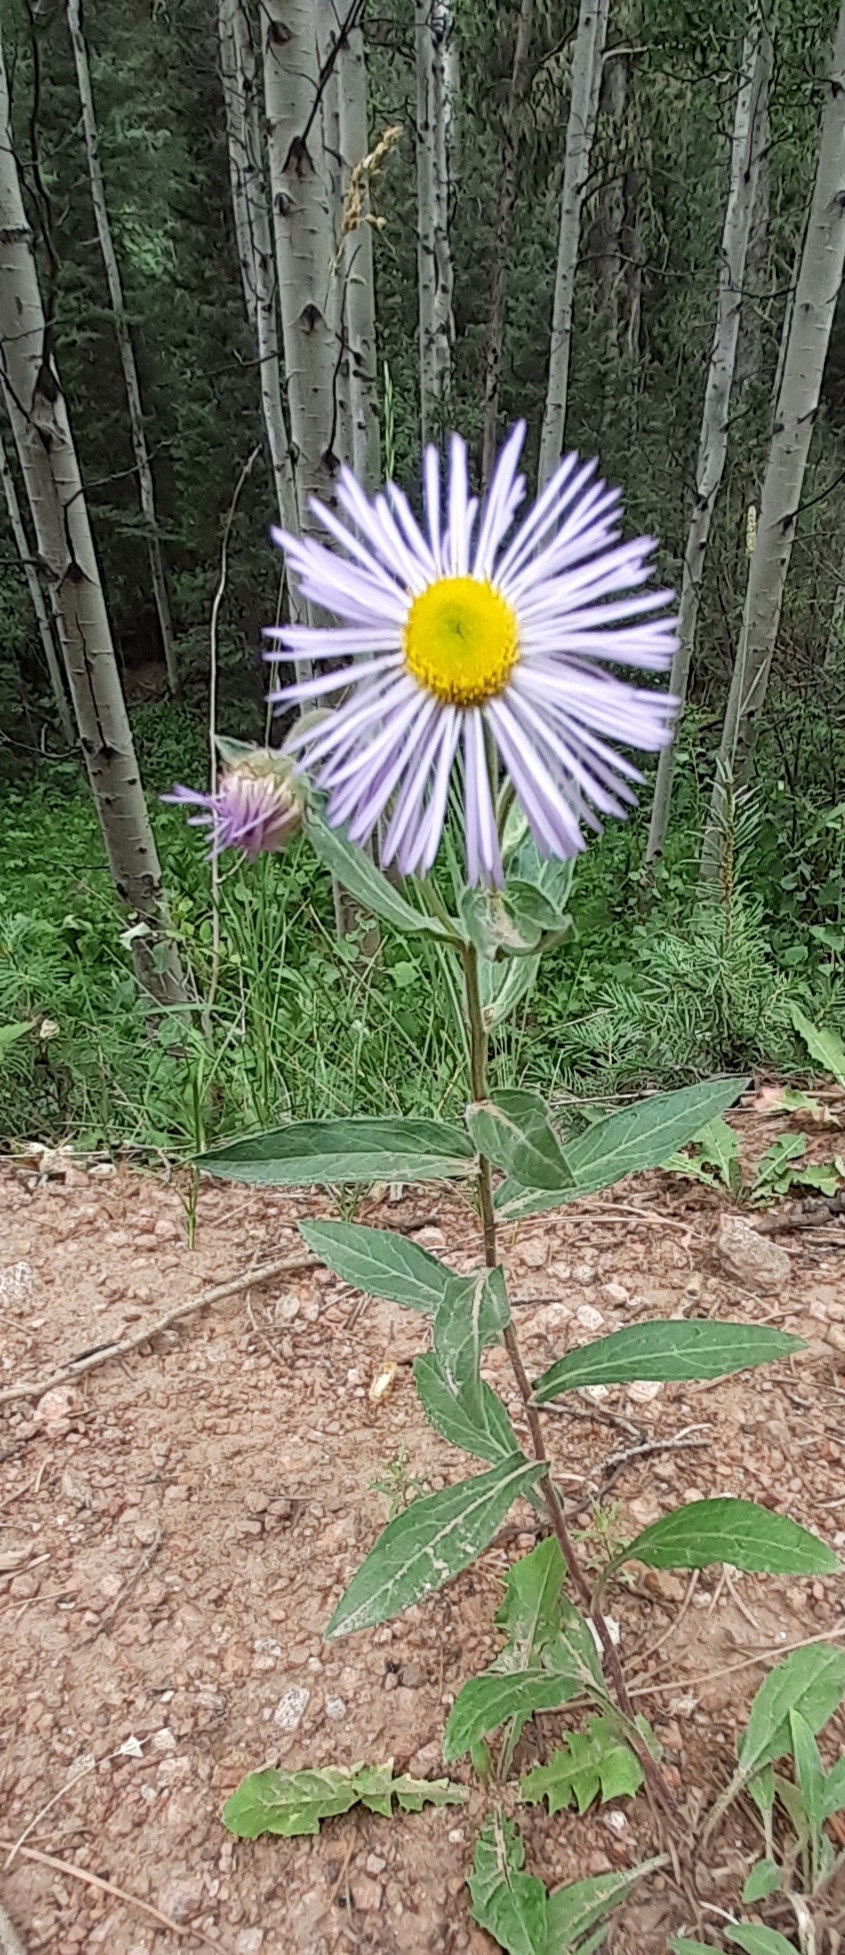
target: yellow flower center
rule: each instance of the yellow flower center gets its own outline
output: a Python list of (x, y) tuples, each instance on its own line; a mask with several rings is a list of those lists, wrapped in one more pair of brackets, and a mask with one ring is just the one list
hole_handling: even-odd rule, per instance
[(462, 707), (476, 706), (501, 693), (519, 656), (516, 618), (509, 604), (491, 585), (468, 576), (442, 578), (426, 588), (411, 604), (403, 635), (405, 667), (422, 686), (443, 702)]

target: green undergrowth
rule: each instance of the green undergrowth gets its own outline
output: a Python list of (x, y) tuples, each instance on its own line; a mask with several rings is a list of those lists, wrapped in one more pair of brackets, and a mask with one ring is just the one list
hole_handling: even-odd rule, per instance
[[(155, 704), (135, 710), (134, 728), (177, 935), (196, 1001), (187, 1030), (165, 1017), (151, 1020), (139, 1003), (91, 799), (72, 759), (41, 764), (37, 782), (5, 786), (0, 816), (0, 1024), (29, 1023), (31, 1030), (4, 1049), (0, 1071), (0, 1134), (6, 1140), (71, 1137), (92, 1144), (127, 1142), (186, 1154), (220, 1137), (292, 1118), (381, 1110), (451, 1113), (467, 1096), (463, 1045), (440, 965), (429, 946), (385, 933), (376, 963), (362, 962), (356, 942), (335, 943), (329, 879), (304, 845), (248, 869), (226, 860), (222, 874), (219, 966), (213, 956), (209, 871), (201, 836), (157, 796), (175, 780), (202, 781), (206, 765), (204, 728), (189, 711)], [(746, 813), (733, 849), (731, 889), (705, 908), (696, 902), (694, 874), (701, 813), (690, 755), (679, 780), (679, 822), (647, 906), (640, 881), (645, 823), (613, 824), (578, 864), (572, 896), (573, 935), (544, 960), (539, 983), (493, 1054), (493, 1063), (548, 1092), (610, 1093), (649, 1084), (678, 1084), (706, 1073), (758, 1066), (801, 1073), (807, 1062), (790, 1013), (796, 1002), (819, 1024), (845, 1031), (845, 961), (839, 924), (841, 821), (806, 809), (806, 852), (777, 831), (777, 791), (765, 799), (776, 814)]]

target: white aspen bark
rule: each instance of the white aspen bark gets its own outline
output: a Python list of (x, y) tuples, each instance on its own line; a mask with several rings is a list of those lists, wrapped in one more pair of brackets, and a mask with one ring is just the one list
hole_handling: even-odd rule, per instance
[(482, 446), (482, 482), (485, 488), (490, 479), (497, 448), (499, 390), (504, 334), (507, 269), (511, 227), (516, 195), (520, 111), (529, 58), (533, 25), (533, 0), (521, 0), (517, 24), (509, 89), (501, 126), (502, 164), (493, 248), (493, 274), (486, 346)]
[(575, 283), (580, 240), (581, 221), (597, 114), (610, 0), (581, 0), (577, 33), (573, 57), (571, 99), (567, 130), (558, 252), (551, 337), (548, 388), (540, 443), (539, 488), (545, 485), (560, 460), (563, 447), (566, 413)]
[(418, 259), (422, 436), (424, 444), (441, 431), (450, 392), (451, 368), (453, 274), (449, 234), (449, 184), (446, 109), (448, 86), (444, 68), (451, 15), (441, 0), (415, 0), (417, 190), (418, 208)]
[(732, 136), (729, 186), (722, 237), (715, 327), (705, 392), (697, 462), (695, 502), (684, 557), (677, 643), (671, 669), (670, 690), (680, 702), (672, 744), (663, 749), (659, 759), (645, 862), (658, 860), (663, 851), (669, 819), (678, 725), (683, 711), (694, 650), (701, 593), (712, 516), (727, 457), (730, 404), (739, 335), (747, 255), (758, 186), (762, 146), (768, 131), (767, 100), (774, 57), (770, 29), (759, 14), (745, 39)]
[(343, 48), (338, 0), (314, 0), (317, 31), (319, 122), (323, 163), (323, 174), (328, 196), (333, 243), (328, 294), (328, 313), (335, 349), (334, 387), (336, 407), (335, 452), (339, 462), (351, 467), (353, 454), (351, 381), (347, 323), (346, 244), (343, 227), (344, 213), (344, 175), (341, 148), (340, 70)]
[(275, 263), (264, 163), (260, 105), (252, 31), (246, 0), (219, 0), (218, 26), (235, 233), (247, 314), (254, 332), (259, 366), (261, 403), (279, 518), (281, 526), (297, 534), (298, 516), (290, 440), (283, 407), (278, 338)]
[(13, 144), (6, 73), (0, 46), (0, 378), (17, 449), (39, 555), (52, 585), (66, 671), (90, 782), (117, 894), (142, 927), (132, 938), (133, 961), (140, 984), (163, 1005), (185, 1004), (185, 990), (177, 953), (169, 935), (157, 853), (139, 775), (67, 411), (50, 348), (36, 270), (32, 234), (25, 215)]
[(77, 742), (60, 662), (44, 592), (26, 533), (14, 480), (3, 443), (0, 436), (0, 477), (14, 540), (19, 553), (36, 621), (61, 727), (66, 744), (71, 748)]
[(725, 781), (734, 775), (739, 757), (750, 763), (756, 729), (768, 685), (832, 324), (845, 264), (845, 4), (842, 0), (828, 72), (816, 173), (784, 355), (772, 440), (763, 484), (754, 550), (750, 560), (740, 640), (728, 699), (701, 865), (705, 881), (718, 878)]
[[(343, 271), (351, 428), (351, 467), (369, 495), (375, 494), (380, 474), (380, 436), (378, 404), (373, 232), (370, 222), (370, 198), (367, 172), (360, 169), (369, 149), (367, 79), (364, 39), (360, 25), (348, 29), (338, 59), (339, 126), (344, 211), (342, 218)], [(355, 219), (347, 205), (353, 177), (361, 199)]]
[(767, 102), (760, 119), (759, 162), (755, 200), (752, 212), (745, 270), (743, 298), (735, 367), (734, 385), (741, 396), (759, 376), (762, 342), (763, 307), (769, 285), (769, 239), (771, 196), (771, 175), (769, 162), (770, 120)]
[(334, 507), (338, 457), (336, 375), (339, 351), (332, 325), (332, 290), (335, 243), (318, 92), (320, 75), (317, 15), (313, 0), (261, 0), (260, 16), (265, 101), (275, 245), (299, 525), (302, 534), (320, 533), (310, 508), (312, 495)]
[(98, 146), (98, 138), (85, 39), (83, 33), (81, 0), (67, 0), (67, 16), (74, 54), (93, 209), (105, 271), (126, 390), (141, 509), (144, 520), (151, 579), (169, 687), (174, 694), (180, 689), (164, 561), (157, 519), (153, 478), (148, 451), (138, 374), (123, 293), (121, 277), (110, 226)]

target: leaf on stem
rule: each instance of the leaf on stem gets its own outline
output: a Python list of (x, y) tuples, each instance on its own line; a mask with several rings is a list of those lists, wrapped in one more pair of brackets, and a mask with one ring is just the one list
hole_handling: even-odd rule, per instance
[(361, 1292), (433, 1315), (446, 1296), (471, 1289), (473, 1279), (458, 1275), (414, 1242), (396, 1233), (357, 1224), (310, 1220), (299, 1223), (299, 1232), (308, 1247), (339, 1278)]
[(676, 1510), (645, 1529), (614, 1561), (613, 1567), (632, 1559), (657, 1568), (701, 1568), (720, 1562), (745, 1571), (809, 1576), (838, 1573), (839, 1565), (834, 1554), (823, 1542), (792, 1520), (749, 1501), (726, 1497), (695, 1502)]
[(359, 1801), (372, 1811), (391, 1817), (394, 1797), (403, 1811), (419, 1811), (426, 1802), (439, 1806), (464, 1804), (468, 1793), (446, 1780), (415, 1780), (405, 1775), (393, 1777), (393, 1759), (380, 1766), (357, 1764), (346, 1770), (332, 1767), (294, 1772), (272, 1769), (249, 1774), (225, 1804), (222, 1816), (224, 1824), (235, 1837), (253, 1839), (267, 1833), (289, 1838), (318, 1833), (321, 1820), (343, 1814)]
[(643, 1770), (636, 1755), (620, 1734), (618, 1723), (613, 1718), (600, 1716), (589, 1719), (587, 1732), (567, 1732), (562, 1747), (553, 1752), (546, 1763), (533, 1769), (520, 1780), (520, 1799), (533, 1804), (547, 1798), (550, 1817), (574, 1802), (582, 1815), (597, 1797), (604, 1803), (613, 1798), (634, 1795), (643, 1781)]
[(472, 1904), (471, 1917), (491, 1935), (507, 1955), (546, 1955), (549, 1948), (546, 1891), (542, 1881), (524, 1872), (524, 1844), (512, 1824), (501, 1813), (496, 1813), (486, 1823), (476, 1842), (472, 1871), (468, 1881)]
[(470, 1174), (474, 1157), (471, 1143), (460, 1130), (434, 1120), (398, 1117), (381, 1119), (354, 1117), (320, 1122), (297, 1122), (218, 1148), (195, 1159), (194, 1167), (222, 1178), (263, 1185), (298, 1186), (405, 1181), (453, 1178)]
[(803, 1340), (765, 1326), (680, 1319), (638, 1323), (571, 1351), (536, 1381), (533, 1392), (535, 1404), (543, 1404), (567, 1391), (600, 1384), (613, 1384), (637, 1380), (674, 1381), (718, 1378), (787, 1356), (803, 1347)]

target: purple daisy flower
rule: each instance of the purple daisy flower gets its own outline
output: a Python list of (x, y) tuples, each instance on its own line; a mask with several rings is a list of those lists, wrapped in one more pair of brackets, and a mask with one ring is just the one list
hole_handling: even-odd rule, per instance
[(669, 739), (675, 700), (621, 681), (606, 669), (608, 662), (654, 672), (669, 667), (676, 638), (671, 591), (642, 589), (650, 575), (651, 540), (621, 541), (618, 494), (593, 478), (595, 465), (567, 455), (515, 533), (509, 535), (526, 487), (517, 467), (526, 427), (517, 425), (500, 453), (484, 504), (469, 495), (466, 444), (452, 436), (444, 499), (438, 453), (430, 447), (424, 457), (424, 528), (419, 527), (405, 495), (392, 483), (370, 503), (350, 471), (341, 470), (338, 493), (348, 524), (315, 501), (313, 507), (343, 556), (316, 541), (273, 530), (305, 598), (336, 614), (339, 626), (284, 626), (268, 633), (289, 657), (345, 664), (272, 694), (276, 706), (318, 703), (341, 691), (345, 697), (329, 714), (295, 725), (286, 745), (328, 798), (327, 819), (362, 844), (389, 809), (380, 854), (406, 874), (431, 868), (440, 842), (453, 763), (461, 747), (468, 881), (502, 882), (502, 870), (489, 762), (490, 742), (508, 773), (540, 853), (568, 858), (584, 846), (580, 821), (599, 827), (594, 811), (623, 816), (635, 799), (631, 784), (642, 776), (611, 742), (654, 752)]
[(165, 802), (192, 805), (201, 811), (188, 817), (189, 824), (209, 827), (211, 842), (210, 854), (214, 856), (226, 849), (241, 849), (252, 862), (262, 852), (276, 852), (282, 849), (300, 824), (301, 812), (299, 803), (276, 764), (267, 762), (258, 754), (253, 762), (244, 762), (223, 772), (215, 793), (198, 792), (180, 784), (160, 798)]

